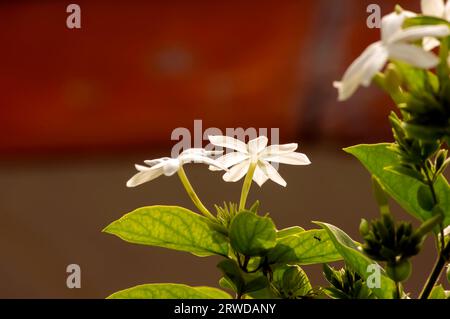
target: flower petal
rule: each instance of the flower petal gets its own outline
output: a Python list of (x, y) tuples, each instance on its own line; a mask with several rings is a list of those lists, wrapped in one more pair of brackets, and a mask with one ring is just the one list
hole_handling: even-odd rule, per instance
[(431, 52), (426, 51), (419, 47), (415, 45), (409, 44), (397, 43), (389, 46), (389, 53), (391, 58), (403, 61), (416, 67), (427, 69), (432, 68), (439, 64), (439, 58)]
[(444, 25), (430, 25), (426, 26), (417, 26), (408, 28), (403, 30), (390, 38), (389, 42), (390, 44), (398, 42), (411, 42), (422, 39), (425, 37), (433, 37), (440, 38), (448, 36), (450, 34), (450, 30), (448, 26)]
[(219, 155), (223, 154), (223, 151), (216, 150), (212, 151), (208, 151), (202, 148), (190, 148), (192, 149), (188, 149), (182, 152), (180, 155), (195, 154), (207, 156), (212, 156)]
[(208, 137), (211, 143), (216, 146), (224, 147), (238, 151), (243, 153), (247, 153), (247, 147), (245, 143), (239, 140), (232, 137), (226, 136), (215, 136), (211, 135)]
[(259, 137), (249, 141), (247, 145), (248, 151), (251, 154), (257, 154), (265, 149), (268, 143), (268, 138), (265, 136), (259, 136)]
[(179, 170), (181, 165), (183, 165), (183, 164), (180, 159), (179, 161), (180, 156), (178, 159), (172, 159), (168, 160), (164, 163), (163, 170), (165, 176), (171, 176), (173, 175)]
[(368, 47), (351, 65), (345, 73), (341, 82), (335, 82), (334, 85), (338, 90), (339, 94), (339, 100), (342, 101), (346, 100), (353, 95), (360, 85), (368, 86), (375, 74), (383, 68), (388, 59), (388, 54), (386, 49), (381, 42), (376, 42)]
[(273, 181), (278, 184), (284, 187), (286, 187), (287, 183), (286, 182), (272, 165), (265, 161), (258, 161), (258, 165), (264, 173), (267, 176)]
[(247, 160), (245, 161), (240, 163), (234, 166), (226, 173), (223, 176), (224, 181), (229, 182), (236, 182), (240, 180), (243, 176), (245, 176), (248, 171), (250, 163), (250, 162), (251, 161)]
[(444, 12), (445, 18), (448, 21), (450, 21), (450, 1), (447, 0), (445, 8), (445, 14)]
[(144, 163), (150, 166), (154, 166), (163, 162), (172, 159), (168, 157), (164, 157), (162, 158), (150, 160), (145, 160)]
[[(249, 155), (238, 152), (232, 152), (222, 156), (215, 160), (219, 163), (224, 167), (228, 168), (237, 164), (249, 158)], [(215, 167), (217, 166), (210, 166), (209, 168), (210, 170), (215, 171), (220, 170)]]
[(305, 154), (296, 152), (291, 152), (293, 153), (289, 153), (275, 156), (268, 157), (264, 157), (264, 161), (283, 163), (281, 164), (298, 165), (309, 165), (312, 163), (309, 159)]
[(434, 38), (430, 37), (426, 37), (423, 39), (423, 43), (422, 43), (424, 50), (429, 51), (430, 51), (439, 46), (440, 46), (440, 41)]
[(144, 183), (152, 180), (155, 179), (160, 176), (164, 173), (164, 166), (160, 166), (157, 168), (152, 167), (145, 171), (141, 171), (133, 176), (132, 178), (127, 181), (127, 187), (135, 187)]
[(257, 166), (254, 173), (253, 180), (254, 181), (256, 182), (259, 187), (262, 187), (265, 182), (269, 179), (268, 177), (259, 166)]
[(293, 152), (298, 148), (298, 144), (296, 143), (292, 143), (290, 144), (276, 145), (272, 145), (266, 148), (262, 151), (260, 155), (263, 156), (273, 156), (288, 153)]
[(442, 18), (444, 15), (444, 0), (421, 0), (421, 9), (423, 14), (428, 16), (432, 16)]
[(200, 163), (209, 165), (216, 168), (218, 170), (227, 170), (227, 166), (226, 168), (222, 163), (217, 160), (215, 160), (206, 156), (201, 155), (192, 153), (191, 154), (187, 153), (189, 154), (183, 154), (178, 157), (178, 159), (181, 165), (183, 165), (189, 163)]
[(395, 35), (402, 30), (402, 26), (406, 18), (405, 14), (394, 12), (392, 13), (387, 15), (382, 18), (381, 31), (381, 37), (383, 42), (385, 43), (390, 42), (391, 38)]

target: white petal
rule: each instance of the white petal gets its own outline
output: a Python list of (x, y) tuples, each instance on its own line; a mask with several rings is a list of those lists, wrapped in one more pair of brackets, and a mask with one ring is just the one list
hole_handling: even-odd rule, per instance
[(425, 37), (432, 37), (441, 38), (449, 35), (450, 31), (449, 27), (445, 25), (434, 25), (430, 26), (417, 26), (408, 28), (403, 30), (390, 38), (389, 43), (402, 42), (410, 42), (420, 40)]
[(219, 155), (223, 154), (223, 151), (213, 150), (215, 151), (208, 151), (202, 148), (192, 148), (184, 151), (179, 155), (181, 155), (194, 154), (208, 156), (212, 156)]
[(265, 136), (261, 136), (257, 138), (249, 141), (247, 145), (248, 149), (248, 152), (251, 154), (257, 154), (266, 148), (266, 147), (268, 143), (268, 138)]
[[(249, 158), (249, 155), (238, 152), (231, 152), (216, 159), (216, 162), (220, 163), (224, 167), (228, 168), (237, 164)], [(219, 170), (214, 166), (210, 166), (209, 169), (213, 171)]]
[(177, 172), (180, 168), (180, 164), (181, 166), (182, 164), (179, 159), (172, 159), (168, 160), (164, 163), (163, 170), (165, 176), (171, 176)]
[(387, 50), (380, 42), (376, 42), (368, 47), (362, 54), (362, 55), (355, 60), (345, 73), (341, 82), (335, 82), (334, 85), (339, 91), (339, 100), (341, 101), (346, 100), (353, 95), (360, 85), (368, 86), (376, 73), (381, 70), (387, 61), (388, 57)]
[(274, 167), (267, 162), (265, 161), (260, 161), (259, 160), (258, 165), (264, 173), (266, 175), (273, 181), (278, 184), (284, 187), (286, 187), (287, 183), (286, 182), (280, 175)]
[(450, 1), (447, 0), (447, 2), (445, 8), (445, 15), (444, 13), (445, 17), (444, 18), (448, 21), (450, 21)]
[(392, 13), (387, 15), (382, 18), (381, 35), (382, 41), (386, 43), (391, 41), (390, 40), (392, 36), (393, 36), (402, 30), (402, 26), (406, 17), (405, 14), (399, 14), (395, 12)]
[(151, 170), (151, 167), (141, 165), (137, 164), (135, 164), (135, 168), (139, 171), (141, 172)]
[(248, 171), (250, 163), (251, 162), (247, 160), (247, 161), (242, 162), (234, 166), (226, 173), (223, 176), (224, 181), (229, 182), (234, 182), (238, 181), (244, 176), (245, 176)]
[(290, 144), (276, 145), (272, 145), (266, 148), (265, 149), (260, 155), (263, 156), (273, 156), (288, 153), (293, 152), (298, 148), (298, 144), (296, 143), (292, 143)]
[(195, 154), (191, 153), (193, 154), (184, 154), (180, 155), (178, 159), (182, 166), (183, 165), (189, 163), (200, 163), (210, 165), (210, 167), (214, 167), (218, 170), (227, 170), (227, 167), (226, 167), (220, 162), (206, 156)]
[(446, 236), (450, 235), (450, 226), (448, 226), (442, 231), (444, 232), (444, 236)]
[(172, 159), (168, 157), (164, 157), (162, 158), (150, 160), (145, 160), (144, 163), (150, 166), (153, 166), (159, 164), (163, 162)]
[(424, 50), (429, 51), (430, 51), (439, 46), (440, 46), (440, 41), (434, 38), (430, 37), (425, 37), (423, 40), (423, 46)]
[(263, 172), (259, 166), (257, 166), (254, 173), (253, 180), (254, 181), (256, 182), (259, 187), (260, 187), (269, 179), (267, 175)]
[(144, 183), (152, 180), (160, 176), (164, 173), (163, 170), (163, 166), (161, 166), (157, 168), (150, 168), (149, 170), (143, 171), (140, 172), (135, 175), (129, 180), (127, 182), (127, 187), (135, 187)]
[(264, 161), (276, 162), (284, 164), (295, 165), (310, 165), (311, 163), (307, 156), (305, 154), (296, 152), (292, 152), (292, 153), (283, 154), (281, 155), (268, 157), (264, 157)]
[(247, 153), (247, 147), (245, 143), (237, 139), (227, 136), (213, 136), (211, 135), (208, 137), (212, 145), (229, 148), (243, 153)]
[(439, 58), (432, 53), (424, 50), (420, 47), (411, 44), (407, 44), (397, 43), (389, 46), (389, 53), (391, 58), (394, 59), (400, 60), (419, 68), (427, 69), (435, 67), (439, 62)]
[(442, 18), (444, 14), (444, 0), (421, 0), (421, 9), (423, 14), (428, 16), (432, 16)]

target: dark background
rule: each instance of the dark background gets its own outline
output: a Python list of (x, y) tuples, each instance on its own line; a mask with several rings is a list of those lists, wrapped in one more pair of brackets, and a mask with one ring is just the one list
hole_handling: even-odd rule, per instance
[[(260, 189), (254, 184), (249, 200), (261, 199), (263, 211), (269, 212), (280, 228), (295, 225), (312, 228), (311, 220), (327, 221), (345, 230), (357, 240), (360, 218), (375, 218), (378, 213), (371, 193), (370, 176), (356, 160), (340, 150), (351, 144), (390, 141), (391, 137), (386, 118), (393, 105), (374, 88), (361, 90), (349, 102), (338, 104), (331, 82), (340, 78), (348, 65), (370, 43), (379, 39), (379, 31), (366, 28), (366, 8), (372, 1), (350, 0), (321, 0), (317, 1), (227, 1), (217, 2), (195, 1), (80, 1), (82, 29), (69, 31), (65, 26), (67, 1), (1, 1), (0, 9), (0, 298), (103, 298), (115, 291), (143, 283), (168, 282), (216, 286), (219, 275), (216, 258), (198, 258), (182, 252), (128, 244), (100, 231), (109, 223), (137, 207), (158, 204), (180, 205), (194, 209), (178, 180), (164, 177), (135, 189), (127, 189), (124, 182), (135, 173), (133, 165), (147, 159), (168, 155), (174, 142), (170, 140), (171, 131), (179, 126), (193, 129), (193, 120), (202, 119), (204, 127), (280, 128), (281, 143), (297, 142), (314, 163), (308, 167), (281, 166), (280, 173), (289, 182), (286, 189), (269, 182)], [(220, 174), (210, 172), (203, 166), (190, 166), (185, 168), (201, 198), (209, 205), (238, 199), (241, 184), (223, 183)], [(429, 242), (422, 255), (416, 258), (413, 276), (406, 287), (416, 291), (422, 286), (434, 261), (433, 243)], [(82, 273), (82, 289), (67, 289), (66, 284), (66, 265), (79, 263)], [(324, 284), (319, 266), (305, 267), (314, 285)], [(395, 1), (378, 1), (385, 13), (392, 11)], [(399, 1), (407, 8), (418, 11), (418, 1)], [(397, 208), (397, 218), (411, 219)]]

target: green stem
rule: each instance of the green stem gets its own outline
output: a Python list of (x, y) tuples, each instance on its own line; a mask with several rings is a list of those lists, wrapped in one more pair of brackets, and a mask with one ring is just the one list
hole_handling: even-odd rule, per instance
[(239, 211), (244, 210), (245, 208), (247, 199), (252, 182), (257, 163), (251, 163), (250, 165), (244, 181), (243, 187), (242, 187), (240, 200), (239, 207)]
[(209, 218), (213, 220), (215, 219), (215, 218), (203, 204), (197, 195), (189, 181), (184, 170), (182, 165), (178, 171), (178, 175), (189, 196), (195, 205), (205, 217)]
[(401, 299), (401, 289), (400, 287), (401, 283), (400, 282), (396, 282), (396, 289), (397, 299)]
[(439, 278), (441, 274), (446, 262), (444, 257), (440, 254), (440, 255), (437, 260), (432, 272), (427, 280), (427, 281), (421, 293), (419, 298), (422, 299), (428, 299), (429, 296), (431, 292)]
[[(427, 181), (427, 183), (431, 192), (434, 204), (434, 206), (438, 205), (438, 200), (434, 186), (434, 184), (433, 180), (430, 176), (429, 172), (425, 164), (423, 168), (424, 169)], [(440, 226), (440, 239), (441, 237), (440, 246), (440, 251), (444, 250), (445, 243), (444, 238), (443, 225), (441, 221)]]
[[(447, 261), (447, 256), (450, 249), (450, 244), (445, 247), (445, 240), (443, 234), (443, 225), (441, 220), (440, 227), (440, 234), (441, 239), (439, 253), (437, 260), (430, 275), (429, 276), (421, 293), (419, 299), (428, 299), (429, 296), (432, 290), (439, 279)], [(423, 167), (429, 188), (431, 192), (435, 207), (438, 204), (438, 200), (434, 186), (433, 180), (430, 176), (428, 168), (424, 165)]]

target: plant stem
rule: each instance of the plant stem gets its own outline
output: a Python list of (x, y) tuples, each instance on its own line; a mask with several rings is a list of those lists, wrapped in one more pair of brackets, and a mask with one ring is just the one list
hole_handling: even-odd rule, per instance
[[(427, 180), (427, 183), (431, 192), (434, 204), (434, 206), (438, 205), (438, 200), (434, 186), (434, 184), (433, 180), (430, 176), (427, 168), (425, 164), (423, 168), (424, 169)], [(443, 225), (441, 221), (440, 228), (440, 235), (441, 239), (440, 244), (440, 251), (444, 250), (445, 242), (444, 238)]]
[[(440, 226), (440, 248), (438, 253), (438, 257), (433, 269), (420, 295), (419, 299), (428, 299), (429, 296), (432, 290), (439, 279), (442, 272), (445, 266), (450, 248), (450, 243), (445, 248), (445, 242), (443, 230), (443, 225), (441, 221)], [(438, 200), (434, 186), (433, 180), (430, 176), (428, 168), (424, 165), (423, 167), (429, 188), (431, 192), (434, 203), (434, 206), (438, 205)]]
[(445, 258), (440, 254), (437, 260), (432, 272), (427, 280), (427, 281), (424, 288), (421, 293), (419, 298), (422, 299), (428, 299), (429, 296), (431, 292), (439, 278), (444, 267), (446, 262)]
[(249, 192), (252, 182), (257, 163), (252, 162), (250, 165), (245, 178), (241, 192), (241, 194), (239, 206), (239, 211), (244, 210), (246, 205), (246, 202)]
[(178, 175), (190, 198), (195, 205), (200, 211), (204, 216), (210, 219), (215, 220), (215, 218), (203, 204), (197, 195), (189, 181), (184, 170), (182, 165), (178, 171)]
[(249, 260), (250, 262), (250, 258), (249, 256), (245, 256), (244, 259), (244, 261), (242, 267), (245, 272), (248, 272), (247, 268), (248, 266)]

